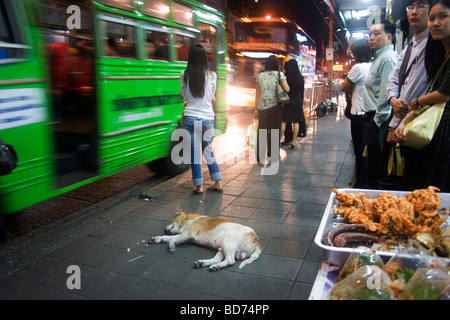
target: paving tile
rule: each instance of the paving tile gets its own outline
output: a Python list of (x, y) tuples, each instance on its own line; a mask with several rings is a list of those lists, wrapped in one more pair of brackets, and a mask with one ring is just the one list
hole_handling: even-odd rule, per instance
[(81, 289), (76, 291), (77, 295), (91, 299), (100, 300), (111, 300), (117, 298), (130, 287), (137, 282), (142, 281), (138, 278), (129, 276), (103, 270), (102, 270), (92, 275), (88, 280), (82, 280)]
[(286, 239), (272, 238), (264, 249), (264, 253), (267, 254), (292, 258), (300, 259), (304, 258), (305, 255), (309, 247), (309, 243), (300, 241), (290, 240)]
[(72, 261), (76, 264), (77, 263), (93, 267), (104, 268), (119, 258), (127, 253), (127, 249), (123, 248), (116, 248), (105, 245), (98, 244), (94, 244), (92, 247), (84, 251), (82, 255), (74, 256)]
[(241, 269), (235, 270), (238, 272), (247, 273), (266, 277), (282, 279), (289, 280), (294, 280), (296, 276), (302, 261), (301, 259), (277, 256), (268, 254), (265, 254), (263, 249), (263, 252), (259, 258), (259, 259)]
[(121, 300), (213, 300), (221, 299), (221, 297), (209, 294), (201, 293), (188, 290), (177, 287), (169, 286), (165, 284), (144, 279), (141, 279), (122, 292), (117, 298)]
[(283, 224), (278, 230), (278, 231), (275, 236), (275, 237), (280, 238), (301, 241), (307, 241), (312, 242), (315, 236), (317, 228), (305, 226)]
[(234, 294), (233, 299), (242, 300), (282, 300), (287, 298), (289, 293), (290, 288), (292, 284), (290, 281), (261, 276), (253, 275), (247, 275), (242, 284), (236, 293)]
[[(195, 271), (193, 267), (195, 261), (191, 261), (189, 264), (187, 261), (180, 261), (165, 257), (158, 263), (154, 266), (147, 272), (143, 278), (150, 281), (155, 282), (162, 283), (168, 286), (184, 288), (189, 281), (190, 281), (196, 276)], [(176, 256), (177, 253), (171, 254)]]
[(297, 276), (296, 281), (306, 283), (313, 284), (317, 275), (318, 270), (322, 262), (318, 261), (314, 261), (304, 260), (301, 267), (300, 271)]
[(303, 283), (295, 283), (291, 292), (288, 299), (291, 300), (307, 300), (309, 296), (312, 289), (312, 285)]
[[(231, 299), (240, 286), (246, 275), (244, 274), (229, 271), (229, 267), (215, 272), (211, 272), (206, 268), (196, 270), (196, 277), (187, 283), (184, 289), (191, 290), (195, 292), (199, 292), (221, 297)], [(236, 265), (239, 265), (240, 261), (236, 261)]]
[(227, 207), (223, 209), (220, 213), (221, 216), (228, 217), (249, 218), (256, 210), (256, 208), (252, 208), (239, 206), (233, 205), (228, 205)]
[(303, 214), (299, 214), (295, 212), (290, 212), (284, 221), (284, 223), (292, 225), (298, 225), (305, 226), (318, 227), (320, 223), (321, 219), (321, 216), (317, 215)]
[(289, 214), (286, 212), (281, 212), (277, 210), (272, 210), (260, 208), (255, 211), (255, 212), (251, 217), (251, 219), (272, 222), (276, 222), (280, 223), (284, 221), (285, 217)]
[(264, 201), (266, 199), (258, 199), (247, 197), (241, 196), (243, 197), (236, 198), (231, 204), (233, 205), (246, 207), (255, 208), (259, 208)]

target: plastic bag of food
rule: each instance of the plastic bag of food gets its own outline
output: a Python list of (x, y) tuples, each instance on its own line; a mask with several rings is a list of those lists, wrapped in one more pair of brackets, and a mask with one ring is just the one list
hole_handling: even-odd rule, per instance
[(392, 281), (399, 280), (404, 281), (402, 282), (407, 283), (417, 269), (422, 268), (429, 266), (430, 260), (430, 256), (424, 252), (415, 248), (411, 247), (403, 250), (394, 255), (389, 261), (385, 264), (384, 269), (389, 275)]
[(436, 300), (447, 299), (449, 298), (450, 272), (450, 268), (439, 268), (428, 267), (417, 269), (407, 284), (405, 288), (398, 297), (400, 300)]
[(391, 288), (391, 281), (388, 274), (376, 265), (364, 265), (343, 280), (334, 285), (330, 293), (330, 300), (393, 300), (396, 298), (394, 292)]
[(363, 266), (366, 265), (380, 267), (378, 268), (383, 269), (384, 265), (382, 258), (375, 252), (379, 245), (375, 245), (371, 248), (360, 246), (354, 249), (347, 259), (338, 276), (339, 281), (344, 279)]

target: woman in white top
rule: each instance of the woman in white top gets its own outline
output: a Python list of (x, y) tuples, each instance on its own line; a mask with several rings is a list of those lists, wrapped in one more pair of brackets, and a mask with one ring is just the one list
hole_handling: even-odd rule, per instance
[[(278, 59), (275, 55), (271, 55), (266, 61), (265, 67), (265, 71), (259, 74), (256, 80), (256, 99), (255, 104), (258, 111), (258, 135), (256, 153), (257, 161), (260, 165), (264, 165), (266, 153), (270, 162), (272, 157), (272, 152), (277, 155), (275, 160), (279, 159), (280, 135), (283, 111), (281, 104), (277, 103), (276, 94), (276, 85), (279, 81), (284, 91), (288, 93), (290, 89), (284, 73), (279, 71), (279, 63)], [(277, 130), (276, 140), (271, 141), (271, 134), (272, 130)], [(263, 140), (259, 133), (265, 133)]]
[(358, 39), (353, 42), (351, 46), (351, 52), (356, 61), (341, 86), (341, 91), (352, 90), (351, 109), (351, 132), (354, 149), (356, 169), (356, 184), (352, 187), (366, 189), (368, 186), (368, 169), (367, 158), (363, 156), (364, 149), (366, 144), (365, 113), (361, 109), (363, 92), (365, 88), (365, 84), (371, 64), (369, 61), (371, 60), (372, 52), (367, 39)]
[(214, 134), (214, 126), (215, 114), (213, 108), (213, 102), (216, 89), (217, 77), (216, 73), (208, 69), (207, 56), (204, 47), (200, 45), (195, 45), (190, 48), (186, 70), (181, 73), (181, 96), (186, 102), (183, 113), (183, 127), (189, 131), (191, 138), (191, 168), (195, 187), (192, 192), (199, 194), (203, 193), (203, 182), (201, 166), (202, 158), (202, 152), (209, 170), (211, 180), (215, 183), (207, 189), (219, 192), (223, 191), (221, 182), (222, 176), (217, 162), (212, 150), (212, 141)]

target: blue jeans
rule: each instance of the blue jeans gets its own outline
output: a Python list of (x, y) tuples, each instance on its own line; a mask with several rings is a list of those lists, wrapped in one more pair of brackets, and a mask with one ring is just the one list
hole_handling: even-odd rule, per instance
[(222, 179), (222, 175), (212, 150), (212, 140), (214, 136), (214, 120), (205, 120), (197, 117), (185, 116), (183, 119), (183, 127), (189, 131), (191, 140), (190, 142), (191, 146), (191, 167), (194, 185), (198, 186), (203, 184), (202, 171), (201, 167), (202, 161), (202, 153), (205, 158), (206, 163), (208, 167), (210, 175), (212, 181), (220, 180)]

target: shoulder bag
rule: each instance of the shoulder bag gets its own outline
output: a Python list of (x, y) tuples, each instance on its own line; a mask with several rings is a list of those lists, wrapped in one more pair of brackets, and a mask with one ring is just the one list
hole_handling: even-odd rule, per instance
[[(420, 150), (422, 149), (430, 143), (439, 125), (445, 108), (446, 102), (424, 106), (419, 109), (415, 118), (406, 125), (403, 131), (403, 135), (405, 139), (404, 145), (408, 147)], [(442, 72), (444, 66), (449, 57), (447, 57), (434, 78), (433, 82), (428, 91), (427, 95), (433, 91), (435, 81), (438, 74)]]
[(446, 103), (445, 102), (429, 106), (425, 106), (421, 108), (418, 115), (411, 121), (405, 126), (403, 133), (406, 141), (402, 144), (408, 147), (420, 150), (430, 143), (433, 137), (440, 122)]
[(0, 176), (9, 174), (16, 168), (18, 160), (16, 151), (12, 145), (4, 143), (0, 138)]
[(291, 101), (290, 100), (289, 96), (283, 89), (280, 83), (281, 79), (280, 78), (280, 73), (278, 70), (278, 80), (276, 84), (276, 90), (275, 94), (276, 96), (277, 102), (283, 104), (281, 105), (287, 104)]

